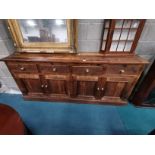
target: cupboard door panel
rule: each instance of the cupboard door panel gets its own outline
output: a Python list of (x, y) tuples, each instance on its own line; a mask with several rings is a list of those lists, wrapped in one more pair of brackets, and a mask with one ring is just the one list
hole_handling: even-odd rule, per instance
[(114, 92), (114, 96), (115, 96), (118, 97), (116, 96), (121, 96), (125, 87), (127, 83), (128, 82), (118, 82), (116, 86), (116, 91)]
[(21, 86), (22, 84), (21, 90), (22, 88), (22, 93), (24, 90), (24, 93), (27, 92), (27, 94), (41, 94), (45, 93), (43, 91), (43, 86), (41, 82), (40, 77), (38, 74), (31, 74), (21, 73), (18, 73), (14, 74), (14, 75), (16, 79), (17, 82), (18, 80), (18, 84)]
[(52, 80), (48, 79), (47, 81), (48, 85), (48, 93), (53, 94), (62, 94), (67, 95), (67, 82), (64, 80)]
[(77, 84), (77, 94), (83, 96), (94, 96), (95, 92), (96, 84), (96, 82), (92, 81), (78, 81)]
[(41, 86), (42, 86), (40, 80), (41, 79), (22, 79), (23, 82), (28, 92), (28, 94), (32, 94), (30, 93), (34, 94), (38, 94), (36, 93), (42, 94), (43, 92), (43, 90)]
[(70, 84), (70, 76), (66, 75), (60, 75), (46, 74), (48, 75), (41, 76), (42, 80), (44, 84), (44, 92), (45, 90), (46, 94), (53, 95), (60, 95), (61, 98), (61, 95), (69, 96), (70, 94), (70, 88), (69, 90)]
[(95, 77), (85, 76), (86, 77), (82, 76), (74, 76), (73, 79), (73, 90), (74, 88), (73, 96), (75, 97), (90, 98), (96, 98), (97, 92), (96, 94), (98, 83), (98, 79), (97, 77), (93, 78)]
[(18, 86), (22, 93), (23, 95), (24, 93), (24, 95), (28, 93), (28, 91), (25, 86), (23, 81), (21, 79), (15, 78), (15, 80)]
[(103, 98), (106, 97), (118, 98), (123, 99), (123, 100), (128, 98), (135, 84), (136, 80), (135, 78), (131, 77), (107, 77), (104, 89)]
[(128, 83), (126, 82), (111, 82), (107, 81), (105, 88), (105, 91), (104, 96), (107, 96), (120, 97), (126, 84)]

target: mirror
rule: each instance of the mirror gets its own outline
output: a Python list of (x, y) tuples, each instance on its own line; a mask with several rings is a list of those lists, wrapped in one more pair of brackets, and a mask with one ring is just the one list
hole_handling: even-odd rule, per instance
[(66, 20), (62, 19), (20, 19), (18, 20), (18, 24), (19, 24), (23, 39), (24, 42), (30, 42), (28, 43), (35, 42), (49, 42), (60, 43), (64, 43), (68, 42), (67, 35), (67, 25)]
[(17, 51), (22, 52), (28, 52), (49, 53), (72, 53), (76, 52), (76, 20), (70, 19), (9, 19), (8, 22), (8, 28), (12, 34), (12, 35), (14, 42), (14, 47), (15, 45)]

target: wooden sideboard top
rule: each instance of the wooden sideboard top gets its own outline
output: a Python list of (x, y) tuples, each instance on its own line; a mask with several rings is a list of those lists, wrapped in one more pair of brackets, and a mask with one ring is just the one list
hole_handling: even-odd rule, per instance
[(106, 56), (99, 54), (94, 55), (88, 54), (89, 55), (83, 54), (62, 54), (53, 54), (29, 53), (21, 53), (17, 52), (9, 56), (2, 59), (0, 60), (3, 61), (30, 61), (47, 62), (54, 62), (71, 63), (89, 63), (110, 64), (146, 64), (150, 63), (146, 60), (140, 57), (135, 55), (129, 56), (118, 56), (120, 57), (114, 56)]

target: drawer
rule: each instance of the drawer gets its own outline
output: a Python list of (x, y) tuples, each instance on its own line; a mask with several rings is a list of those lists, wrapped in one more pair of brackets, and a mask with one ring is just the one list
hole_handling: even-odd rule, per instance
[(16, 72), (38, 72), (36, 64), (30, 63), (24, 63), (12, 62), (8, 62), (7, 64), (11, 71)]
[(103, 67), (99, 66), (73, 66), (72, 68), (72, 72), (73, 74), (84, 75), (95, 75), (93, 76), (98, 75), (99, 75), (103, 74), (105, 70), (104, 69)]
[(70, 73), (69, 66), (65, 65), (53, 65), (49, 63), (45, 64), (40, 64), (39, 67), (40, 71), (44, 73), (53, 73), (57, 74), (58, 73), (60, 74), (63, 73), (61, 74)]
[(106, 69), (106, 73), (109, 74), (130, 74), (134, 75), (135, 74), (139, 74), (141, 72), (142, 68), (142, 66), (140, 65), (107, 65)]

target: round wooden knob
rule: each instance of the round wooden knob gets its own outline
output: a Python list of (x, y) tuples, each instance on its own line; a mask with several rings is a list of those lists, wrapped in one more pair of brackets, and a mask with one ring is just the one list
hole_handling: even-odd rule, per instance
[(43, 87), (47, 88), (49, 86), (47, 84)]
[(53, 71), (56, 72), (56, 68), (53, 68)]
[(90, 72), (89, 71), (89, 69), (86, 69), (86, 73)]
[(126, 71), (122, 69), (121, 71), (120, 69), (120, 73), (124, 73)]
[(41, 85), (42, 88), (44, 88), (44, 85)]
[(97, 90), (99, 91), (100, 89), (98, 86)]
[(24, 67), (20, 67), (20, 71), (21, 69), (22, 71), (26, 69)]
[(101, 88), (102, 92), (104, 89), (105, 88)]

